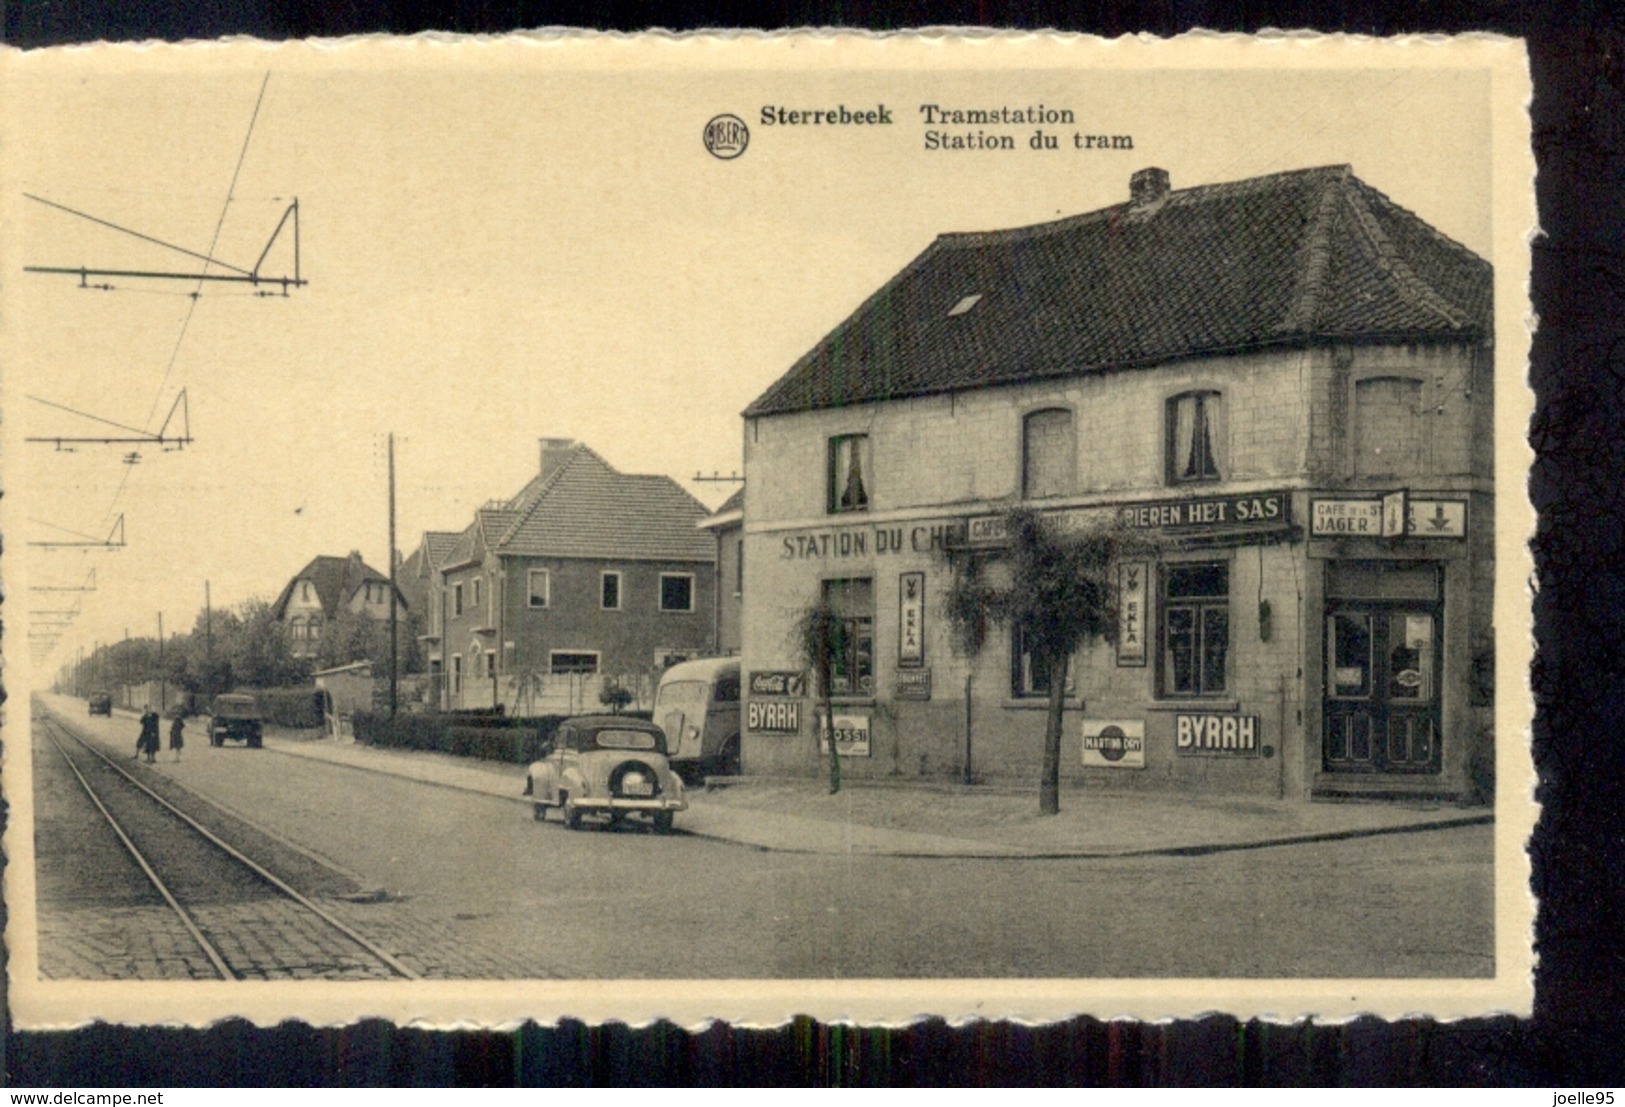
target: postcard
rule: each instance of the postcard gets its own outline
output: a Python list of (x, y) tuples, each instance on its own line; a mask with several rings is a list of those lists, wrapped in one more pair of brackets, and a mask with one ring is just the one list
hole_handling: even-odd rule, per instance
[(508, 1026), (525, 1019), (775, 1025), (797, 1014), (877, 1025), (920, 1018), (1472, 1016), (1531, 1009), (1529, 455), (1529, 244), (1535, 226), (1526, 51), (1516, 39), (1189, 35), (1173, 40), (944, 31), (903, 34), (572, 34), (78, 47), (1, 55), (0, 274), (4, 483), (6, 892), (11, 999), (18, 1027), (382, 1018), (426, 1026)]

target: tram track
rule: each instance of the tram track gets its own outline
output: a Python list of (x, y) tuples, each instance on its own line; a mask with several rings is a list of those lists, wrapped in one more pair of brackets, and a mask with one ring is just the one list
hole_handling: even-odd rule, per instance
[(36, 713), (34, 723), (150, 885), (190, 937), (216, 977), (225, 980), (304, 978), (373, 979), (418, 979), (420, 974), (252, 857), (138, 779), (136, 775), (53, 715)]

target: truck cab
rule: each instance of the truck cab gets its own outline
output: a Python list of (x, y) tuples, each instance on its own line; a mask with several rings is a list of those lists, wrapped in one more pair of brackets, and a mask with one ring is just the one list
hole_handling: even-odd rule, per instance
[(740, 771), (740, 667), (738, 657), (696, 659), (674, 665), (663, 674), (656, 694), (653, 719), (665, 733), (669, 759), (673, 769), (692, 782), (706, 775), (737, 775)]

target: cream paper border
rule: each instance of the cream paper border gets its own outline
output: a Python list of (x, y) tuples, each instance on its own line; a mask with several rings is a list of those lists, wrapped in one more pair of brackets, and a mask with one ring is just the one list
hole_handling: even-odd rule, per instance
[[(1524, 490), (1531, 458), (1525, 431), (1534, 406), (1525, 376), (1532, 318), (1528, 303), (1529, 242), (1535, 226), (1527, 60), (1522, 42), (1485, 35), (1378, 40), (1288, 33), (1250, 37), (1191, 34), (1172, 40), (948, 31), (882, 36), (847, 32), (607, 36), (554, 32), (476, 39), (435, 35), (314, 42), (71, 47), (0, 55), (6, 112), (0, 123), (4, 217), (16, 227), (22, 204), (14, 157), (43, 112), (27, 107), (38, 81), (70, 74), (91, 81), (155, 76), (185, 81), (274, 70), (280, 83), (340, 67), (359, 74), (415, 66), (440, 79), (489, 67), (526, 65), (566, 74), (608, 71), (653, 77), (750, 72), (798, 77), (884, 72), (1039, 71), (1062, 67), (1115, 75), (1154, 67), (1170, 73), (1358, 69), (1377, 77), (1420, 67), (1489, 75), (1496, 318), (1498, 787), (1496, 805), (1495, 977), (1481, 980), (1040, 979), (417, 982), (395, 984), (58, 982), (37, 979), (30, 744), (15, 724), (26, 718), (29, 689), (49, 684), (51, 672), (33, 670), (26, 649), (8, 649), (4, 787), (11, 808), (5, 877), (13, 1018), (21, 1029), (65, 1028), (91, 1021), (201, 1025), (233, 1015), (266, 1026), (291, 1017), (330, 1026), (374, 1016), (426, 1027), (502, 1027), (563, 1017), (642, 1024), (661, 1016), (691, 1028), (719, 1018), (736, 1025), (777, 1025), (797, 1014), (864, 1024), (899, 1024), (923, 1016), (1049, 1021), (1076, 1014), (1156, 1020), (1218, 1012), (1272, 1019), (1428, 1016), (1441, 1019), (1531, 1011), (1533, 911), (1525, 844), (1536, 818), (1530, 750), (1531, 560), (1526, 543), (1534, 523)], [(5, 578), (14, 606), (37, 569), (20, 540), (27, 491), (15, 486), (21, 420), (5, 419)], [(17, 336), (30, 325), (12, 306), (22, 258), (14, 234), (3, 242), (6, 415), (29, 384), (34, 367), (16, 360)], [(27, 622), (15, 608), (8, 612), (8, 644), (24, 641)], [(820, 335), (842, 317), (832, 314), (801, 323)], [(788, 361), (760, 368), (763, 388), (788, 367)], [(1122, 178), (1150, 157), (1137, 154), (1120, 164)], [(850, 288), (850, 304), (873, 290), (861, 280)], [(575, 436), (592, 444), (595, 434), (576, 426)], [(527, 423), (516, 434), (548, 433)]]

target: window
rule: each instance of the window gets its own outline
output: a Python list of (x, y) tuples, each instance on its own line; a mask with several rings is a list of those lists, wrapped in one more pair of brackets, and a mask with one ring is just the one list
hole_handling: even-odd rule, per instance
[(462, 616), (464, 607), (463, 598), (463, 584), (460, 582), (453, 585), (452, 604), (453, 611), (452, 612), (454, 616)]
[(1418, 380), (1394, 377), (1374, 377), (1357, 381), (1354, 388), (1355, 404), (1354, 466), (1357, 476), (1390, 476), (1415, 472), (1421, 464), (1424, 432), (1421, 404), (1422, 383)]
[(874, 608), (872, 579), (867, 578), (824, 581), (823, 586), (824, 601), (840, 621), (842, 629), (831, 664), (831, 694), (837, 696), (869, 696), (873, 694), (873, 642)]
[(545, 608), (549, 606), (550, 576), (548, 570), (532, 569), (527, 572), (528, 590), (528, 607), (533, 608)]
[(472, 581), (472, 608), (477, 611), (481, 605), (481, 586), (482, 582), (479, 577), (475, 577)]
[(451, 686), (452, 695), (457, 696), (462, 693), (463, 659), (462, 654), (453, 654), (452, 659)]
[(308, 632), (308, 637), (312, 640), (320, 638), (321, 632), (321, 623), (317, 618), (313, 617), (309, 625)]
[(1217, 480), (1221, 478), (1220, 464), (1222, 403), (1220, 393), (1213, 391), (1193, 391), (1169, 399), (1167, 410), (1168, 482), (1173, 483)]
[(868, 483), (872, 460), (868, 434), (833, 437), (829, 440), (827, 511), (833, 513), (864, 511), (869, 507)]
[(622, 577), (620, 572), (612, 571), (601, 572), (600, 585), (600, 598), (601, 608), (608, 610), (621, 610), (621, 591)]
[(488, 650), (484, 652), (484, 674), (487, 679), (495, 678), (496, 674), (496, 652)]
[(1027, 414), (1023, 423), (1023, 498), (1036, 498), (1071, 494), (1075, 489), (1075, 446), (1072, 411), (1065, 409), (1048, 409)]
[(569, 674), (594, 674), (598, 672), (599, 654), (595, 651), (567, 651), (555, 650), (550, 652), (550, 672), (556, 675)]
[(309, 581), (302, 581), (302, 599), (307, 602), (313, 600), (313, 584)]
[(660, 610), (668, 612), (689, 612), (694, 610), (694, 577), (690, 574), (680, 574), (662, 573), (660, 577)]
[(1224, 563), (1175, 564), (1165, 568), (1162, 581), (1162, 627), (1160, 687), (1164, 696), (1214, 696), (1225, 692), (1228, 648), (1228, 565)]
[(1048, 665), (1036, 656), (1019, 626), (1012, 630), (1011, 656), (1012, 668), (1012, 681), (1011, 692), (1014, 697), (1047, 697), (1050, 689), (1050, 673)]

